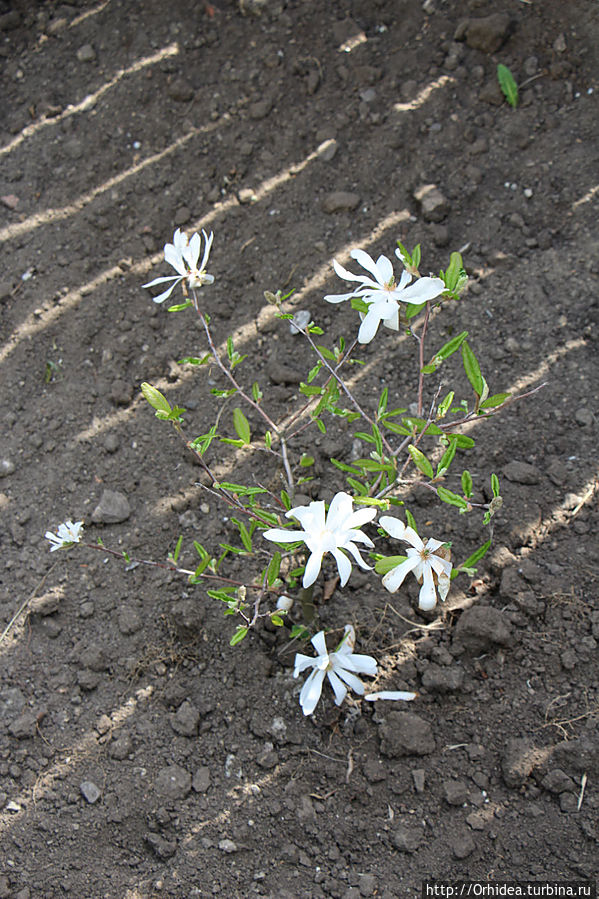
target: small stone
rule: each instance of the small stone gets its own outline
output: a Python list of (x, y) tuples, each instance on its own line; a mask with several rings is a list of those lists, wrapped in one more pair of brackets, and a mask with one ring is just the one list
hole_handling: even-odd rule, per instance
[(423, 673), (421, 681), (424, 688), (431, 693), (451, 693), (459, 691), (462, 688), (464, 679), (464, 670), (456, 666), (444, 667), (434, 664), (428, 664)]
[(269, 359), (266, 368), (267, 373), (272, 382), (276, 384), (293, 385), (298, 385), (303, 379), (303, 374), (289, 365), (277, 361), (273, 359)]
[(578, 424), (584, 427), (587, 427), (592, 425), (594, 421), (594, 416), (590, 409), (582, 407), (575, 411), (575, 419)]
[(218, 846), (219, 849), (227, 854), (235, 853), (238, 849), (237, 844), (233, 841), (229, 839), (224, 839), (219, 841)]
[(399, 757), (409, 755), (425, 755), (435, 751), (435, 741), (431, 725), (426, 720), (415, 714), (407, 712), (390, 712), (380, 726), (381, 740), (381, 753), (389, 757)]
[(202, 766), (194, 774), (192, 782), (192, 787), (195, 792), (200, 793), (205, 793), (209, 789), (211, 781), (210, 774), (210, 769), (206, 766)]
[(483, 812), (473, 812), (466, 817), (466, 822), (472, 829), (477, 831), (481, 831), (486, 829), (487, 823), (485, 815)]
[(504, 467), (503, 472), (504, 476), (512, 482), (527, 485), (535, 485), (539, 483), (541, 479), (541, 473), (537, 467), (529, 463), (513, 460)]
[(77, 674), (77, 682), (81, 689), (86, 692), (90, 692), (97, 688), (100, 682), (101, 678), (100, 674), (89, 669), (82, 669)]
[(110, 397), (112, 403), (116, 406), (120, 406), (125, 407), (129, 406), (133, 397), (133, 385), (123, 380), (120, 379), (113, 382), (111, 386)]
[(507, 567), (502, 571), (499, 591), (499, 595), (503, 600), (510, 601), (514, 601), (519, 594), (525, 590), (526, 586), (525, 582), (521, 577), (516, 568), (512, 567)]
[(102, 492), (99, 504), (97, 505), (92, 514), (92, 521), (97, 524), (110, 524), (123, 522), (128, 519), (131, 513), (131, 508), (127, 497), (122, 493), (107, 489)]
[(337, 191), (327, 194), (324, 199), (322, 206), (325, 213), (331, 214), (339, 212), (345, 212), (354, 211), (360, 203), (360, 196), (354, 193), (345, 191)]
[(200, 716), (198, 709), (187, 699), (178, 709), (176, 713), (171, 719), (171, 725), (174, 731), (180, 735), (189, 737), (197, 735)]
[(391, 837), (393, 845), (401, 852), (412, 853), (417, 850), (422, 840), (422, 832), (415, 826), (400, 825), (396, 828)]
[(564, 792), (559, 795), (559, 800), (560, 810), (564, 813), (570, 814), (574, 812), (578, 811), (577, 804), (577, 796), (570, 792)]
[(460, 780), (448, 780), (443, 783), (444, 798), (449, 805), (456, 806), (462, 806), (468, 801), (468, 790), (466, 784)]
[(177, 102), (187, 103), (191, 101), (194, 97), (195, 92), (190, 83), (185, 80), (180, 78), (176, 78), (168, 83), (166, 90), (170, 98)]
[(174, 221), (175, 225), (179, 227), (185, 225), (190, 221), (191, 217), (191, 213), (190, 209), (186, 205), (182, 205), (175, 210)]
[(318, 148), (319, 158), (329, 163), (335, 157), (339, 148), (338, 140), (334, 139), (329, 139), (323, 143), (323, 149)]
[(557, 768), (549, 771), (545, 776), (541, 782), (542, 787), (552, 793), (561, 793), (565, 791), (575, 791), (576, 787), (573, 781), (562, 769)]
[(268, 770), (274, 768), (279, 762), (279, 757), (277, 752), (275, 751), (272, 743), (267, 742), (262, 750), (258, 755), (256, 759), (257, 763), (260, 767)]
[(451, 843), (454, 856), (458, 859), (465, 859), (474, 851), (476, 847), (473, 839), (470, 833), (466, 831), (462, 831), (461, 833), (455, 834), (451, 840)]
[(83, 619), (87, 619), (93, 617), (95, 610), (95, 606), (93, 600), (85, 600), (80, 604), (79, 611), (79, 617)]
[(170, 765), (160, 770), (155, 781), (155, 789), (160, 795), (173, 800), (186, 798), (191, 790), (192, 782), (191, 775), (183, 767), (176, 765)]
[(144, 839), (146, 843), (152, 850), (159, 859), (167, 859), (172, 857), (175, 853), (177, 849), (177, 845), (176, 840), (171, 841), (156, 833), (147, 833)]
[(133, 743), (130, 735), (127, 732), (119, 734), (118, 738), (111, 743), (109, 755), (117, 761), (122, 761), (129, 757), (133, 750)]
[(491, 606), (472, 606), (463, 612), (454, 631), (453, 644), (458, 650), (464, 650), (471, 654), (476, 655), (491, 649), (498, 645), (509, 645), (512, 640), (512, 636), (509, 626), (501, 612)]
[(309, 310), (298, 310), (294, 315), (292, 320), (289, 323), (289, 327), (290, 333), (294, 335), (299, 333), (305, 329), (313, 318)]
[(425, 786), (425, 769), (412, 769), (412, 779), (413, 777), (415, 791), (420, 794), (424, 792)]
[(553, 48), (557, 53), (561, 53), (565, 52), (566, 48), (566, 39), (564, 34), (560, 33), (554, 41), (553, 44)]
[(15, 472), (15, 464), (9, 459), (4, 458), (0, 460), (0, 478), (8, 476)]
[(364, 874), (360, 873), (358, 886), (359, 892), (361, 897), (370, 897), (375, 895), (377, 884), (376, 877), (372, 874)]
[(522, 738), (508, 739), (501, 761), (501, 766), (503, 778), (507, 786), (511, 788), (517, 788), (524, 785), (535, 767), (542, 763), (543, 757), (542, 751), (538, 749), (529, 740)]
[(115, 453), (119, 449), (120, 445), (120, 441), (118, 435), (113, 432), (109, 432), (106, 436), (103, 442), (104, 447), (107, 452), (111, 454)]
[(3, 205), (12, 210), (16, 210), (19, 204), (19, 197), (13, 194), (5, 195), (0, 197), (0, 201), (1, 201)]
[(250, 117), (254, 120), (260, 120), (266, 118), (273, 108), (273, 102), (270, 98), (265, 98), (250, 105), (249, 112)]
[(120, 610), (118, 617), (118, 627), (122, 635), (132, 635), (141, 629), (143, 623), (140, 615), (135, 608), (125, 607)]
[(175, 627), (180, 638), (187, 640), (196, 636), (201, 633), (202, 628), (205, 617), (205, 607), (197, 600), (185, 599), (174, 603), (171, 607), (170, 612), (170, 618)]
[(257, 202), (258, 198), (255, 192), (252, 188), (241, 188), (238, 193), (238, 198), (239, 202), (243, 205), (248, 205)]
[(46, 714), (45, 710), (27, 710), (13, 721), (8, 728), (10, 732), (16, 739), (24, 739), (34, 737), (38, 731), (38, 725), (41, 720)]
[(434, 184), (426, 184), (418, 187), (414, 192), (414, 198), (420, 205), (423, 217), (428, 222), (434, 222), (439, 223), (446, 217), (450, 209), (448, 200)]
[(511, 28), (511, 20), (509, 15), (504, 13), (495, 13), (485, 17), (476, 19), (470, 19), (459, 25), (455, 40), (465, 39), (469, 47), (490, 54), (497, 52), (509, 35)]
[(97, 55), (95, 50), (91, 44), (85, 44), (79, 48), (76, 55), (79, 62), (85, 63), (92, 62), (96, 59)]
[(577, 661), (577, 657), (575, 652), (571, 649), (566, 649), (561, 653), (560, 658), (561, 663), (564, 670), (568, 671), (572, 671), (576, 667)]
[(32, 598), (29, 603), (29, 611), (33, 614), (38, 614), (43, 617), (53, 614), (59, 609), (60, 601), (60, 593), (57, 591), (51, 591), (41, 596)]
[(363, 765), (363, 773), (367, 780), (373, 783), (384, 781), (387, 776), (387, 771), (381, 760), (377, 758), (369, 757)]
[(85, 800), (90, 804), (94, 804), (99, 799), (101, 792), (99, 788), (91, 781), (85, 781), (80, 784), (80, 791)]

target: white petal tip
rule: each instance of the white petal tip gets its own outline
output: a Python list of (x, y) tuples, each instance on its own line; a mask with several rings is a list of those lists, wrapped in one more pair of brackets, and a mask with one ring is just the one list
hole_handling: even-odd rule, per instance
[(418, 693), (403, 691), (380, 691), (380, 692), (365, 694), (364, 699), (368, 701), (376, 701), (380, 699), (387, 700), (395, 700), (412, 701), (417, 697)]

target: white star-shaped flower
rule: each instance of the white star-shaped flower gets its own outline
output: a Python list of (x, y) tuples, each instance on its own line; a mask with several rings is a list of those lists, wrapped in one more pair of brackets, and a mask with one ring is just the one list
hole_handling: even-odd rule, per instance
[[(355, 297), (361, 298), (369, 307), (367, 313), (361, 313), (362, 323), (359, 330), (358, 341), (363, 344), (369, 343), (375, 336), (381, 321), (387, 327), (394, 330), (399, 330), (399, 303), (421, 304), (438, 296), (445, 290), (445, 284), (441, 279), (428, 277), (419, 278), (411, 285), (412, 275), (404, 269), (398, 285), (396, 282), (392, 262), (382, 254), (375, 262), (369, 254), (359, 248), (349, 253), (372, 277), (365, 275), (356, 275), (342, 267), (335, 259), (333, 263), (337, 275), (345, 280), (358, 282), (361, 286), (349, 293), (324, 296), (325, 300), (332, 303), (339, 303)], [(396, 250), (396, 255), (401, 256)]]
[(189, 241), (185, 233), (177, 229), (174, 234), (173, 243), (167, 243), (164, 248), (164, 259), (179, 273), (174, 276), (166, 276), (157, 278), (142, 286), (148, 288), (161, 284), (172, 282), (169, 288), (158, 296), (153, 298), (154, 302), (161, 303), (169, 297), (177, 284), (185, 280), (190, 288), (199, 288), (205, 284), (212, 284), (215, 277), (205, 271), (213, 239), (213, 233), (207, 234), (202, 230), (205, 246), (201, 264), (198, 265), (201, 246), (201, 237), (196, 231)]
[(353, 512), (353, 500), (347, 493), (339, 492), (334, 497), (325, 516), (325, 505), (323, 501), (315, 501), (306, 506), (293, 507), (286, 513), (286, 517), (298, 519), (304, 530), (289, 530), (281, 528), (267, 529), (263, 536), (276, 542), (291, 543), (301, 540), (305, 542), (311, 554), (307, 562), (303, 578), (304, 589), (311, 586), (315, 581), (320, 571), (324, 554), (330, 551), (336, 560), (342, 587), (346, 584), (350, 576), (352, 568), (350, 560), (343, 550), (348, 550), (362, 570), (372, 570), (362, 559), (356, 543), (361, 543), (370, 548), (374, 546), (373, 542), (358, 529), (376, 516), (376, 510), (372, 508), (364, 508)]
[(45, 538), (49, 540), (51, 544), (50, 551), (52, 552), (71, 545), (80, 542), (83, 529), (83, 521), (73, 523), (70, 519), (59, 526), (56, 534), (46, 531)]
[[(407, 574), (411, 571), (422, 585), (419, 597), (419, 609), (432, 610), (437, 602), (437, 586), (440, 599), (444, 602), (449, 589), (452, 564), (445, 556), (450, 554), (443, 542), (432, 538), (423, 541), (415, 531), (396, 518), (388, 516), (382, 516), (379, 523), (390, 536), (407, 542), (411, 545), (407, 550), (407, 558), (387, 573), (382, 580), (383, 586), (391, 593), (396, 592), (403, 582)], [(442, 554), (438, 552), (443, 547)]]
[(300, 695), (300, 702), (304, 715), (312, 715), (321, 696), (323, 683), (326, 675), (334, 691), (336, 705), (340, 705), (346, 696), (348, 687), (361, 696), (365, 691), (362, 681), (356, 676), (356, 672), (376, 677), (377, 669), (376, 660), (370, 656), (353, 653), (355, 642), (355, 631), (351, 625), (346, 625), (344, 637), (341, 643), (334, 652), (328, 652), (323, 630), (316, 634), (311, 641), (317, 653), (316, 659), (297, 652), (295, 658), (294, 677), (297, 678), (300, 673), (309, 668), (313, 668), (302, 688)]

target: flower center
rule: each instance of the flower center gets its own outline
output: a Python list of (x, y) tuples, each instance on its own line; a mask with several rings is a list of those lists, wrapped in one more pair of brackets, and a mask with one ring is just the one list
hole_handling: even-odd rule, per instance
[(396, 283), (394, 277), (392, 277), (389, 281), (384, 284), (384, 290), (391, 292), (396, 289)]

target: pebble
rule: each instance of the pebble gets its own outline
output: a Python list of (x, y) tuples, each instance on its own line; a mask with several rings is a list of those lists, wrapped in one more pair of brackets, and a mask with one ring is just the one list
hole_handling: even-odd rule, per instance
[(495, 13), (482, 18), (468, 19), (459, 23), (455, 35), (454, 40), (465, 40), (468, 46), (488, 54), (492, 54), (498, 51), (508, 36), (511, 29), (511, 20), (509, 15), (505, 13)]
[(118, 617), (118, 628), (122, 635), (132, 635), (141, 629), (142, 625), (142, 620), (140, 615), (135, 608), (125, 607), (120, 610)]
[(15, 470), (15, 466), (11, 459), (3, 458), (5, 459), (0, 460), (0, 478), (5, 477), (11, 475)]
[(200, 793), (205, 793), (209, 788), (211, 783), (210, 770), (207, 766), (201, 766), (194, 774), (192, 782), (192, 787), (195, 792)]
[(250, 105), (249, 112), (250, 117), (254, 120), (260, 120), (266, 118), (269, 114), (273, 107), (273, 102), (271, 99), (265, 98)]
[(241, 205), (248, 205), (257, 202), (258, 198), (255, 192), (252, 188), (243, 188), (239, 190), (237, 197)]
[(479, 605), (470, 607), (463, 612), (454, 631), (453, 646), (459, 650), (464, 650), (470, 654), (476, 655), (489, 650), (498, 645), (508, 646), (512, 641), (512, 635), (508, 624), (501, 612), (490, 606)]
[(535, 485), (541, 482), (541, 472), (536, 466), (529, 463), (513, 460), (503, 468), (503, 474), (509, 481), (525, 485)]
[(556, 768), (549, 771), (545, 776), (541, 782), (541, 786), (550, 792), (559, 794), (565, 791), (575, 791), (576, 787), (572, 779), (560, 768)]
[(401, 852), (412, 853), (417, 850), (422, 840), (422, 831), (416, 826), (401, 825), (396, 828), (391, 837), (393, 845)]
[(181, 799), (185, 799), (191, 791), (192, 785), (192, 778), (188, 771), (180, 766), (173, 764), (161, 769), (158, 774), (155, 781), (155, 789), (161, 795), (172, 800)]
[(222, 851), (228, 854), (232, 854), (238, 850), (237, 844), (233, 841), (229, 839), (221, 839), (218, 844), (218, 848)]
[(424, 792), (425, 786), (425, 769), (412, 769), (412, 779), (413, 777), (415, 791), (420, 794)]
[(449, 805), (456, 806), (461, 806), (468, 801), (468, 790), (466, 784), (461, 780), (448, 780), (443, 783), (443, 791), (445, 800)]
[(428, 664), (422, 675), (421, 682), (423, 687), (428, 691), (432, 693), (451, 693), (459, 691), (462, 688), (464, 680), (464, 670), (456, 666), (450, 667), (444, 667), (434, 664)]
[(339, 212), (344, 212), (353, 211), (360, 205), (360, 196), (356, 193), (344, 191), (337, 191), (327, 194), (324, 199), (322, 206), (325, 213), (331, 214)]
[(120, 441), (116, 433), (110, 432), (106, 436), (103, 442), (104, 447), (107, 452), (111, 454), (115, 453), (119, 449), (120, 445)]
[(97, 55), (95, 50), (91, 44), (83, 44), (77, 51), (77, 60), (80, 62), (85, 63), (94, 61), (96, 59)]
[(185, 599), (175, 602), (170, 609), (170, 618), (176, 629), (178, 636), (182, 639), (189, 639), (201, 633), (205, 617), (205, 606), (196, 600)]
[(294, 315), (292, 320), (289, 323), (289, 327), (290, 333), (294, 335), (299, 333), (305, 329), (313, 318), (309, 310), (298, 310)]
[(381, 742), (381, 753), (389, 757), (399, 757), (409, 755), (419, 756), (429, 754), (435, 750), (435, 741), (431, 725), (424, 719), (414, 713), (404, 712), (390, 712), (380, 726)]
[(171, 719), (171, 725), (174, 731), (180, 735), (189, 737), (197, 735), (200, 718), (200, 712), (188, 699), (181, 704), (176, 713)]
[(322, 143), (327, 145), (320, 152), (320, 147), (318, 148), (319, 152), (319, 157), (323, 160), (327, 162), (332, 161), (336, 154), (339, 148), (338, 140), (334, 139), (330, 139)]
[(92, 514), (92, 521), (97, 524), (110, 524), (123, 522), (128, 519), (131, 513), (131, 508), (127, 497), (121, 492), (105, 489), (102, 494), (99, 502)]
[(501, 768), (504, 781), (508, 787), (516, 789), (524, 785), (529, 777), (533, 769), (541, 763), (543, 758), (542, 751), (537, 749), (531, 741), (525, 738), (512, 738), (507, 741), (501, 760)]
[(167, 84), (167, 92), (170, 98), (177, 102), (188, 103), (194, 98), (194, 90), (191, 84), (183, 79), (177, 78)]
[(45, 715), (45, 710), (39, 709), (37, 710), (28, 710), (19, 716), (10, 724), (9, 729), (10, 733), (18, 739), (24, 739), (35, 736), (38, 730), (38, 724)]
[(451, 841), (452, 849), (454, 855), (456, 859), (465, 859), (475, 850), (476, 846), (470, 833), (466, 831), (463, 831), (454, 835)]
[(152, 850), (157, 857), (161, 859), (167, 859), (172, 857), (175, 853), (177, 848), (177, 844), (175, 840), (172, 841), (167, 839), (161, 835), (156, 833), (147, 833), (144, 839), (146, 843)]
[(110, 756), (116, 760), (121, 761), (129, 757), (133, 750), (133, 743), (131, 737), (128, 733), (121, 733), (116, 740), (113, 741), (110, 746)]
[(414, 192), (413, 197), (419, 204), (425, 221), (430, 222), (439, 223), (446, 217), (450, 210), (449, 201), (434, 184), (425, 184), (419, 186)]
[(287, 364), (278, 362), (274, 359), (270, 359), (267, 363), (266, 369), (268, 376), (274, 384), (295, 385), (299, 385), (303, 379), (303, 375), (299, 371)]
[(594, 418), (593, 414), (589, 409), (585, 407), (581, 407), (576, 411), (575, 415), (575, 419), (578, 424), (584, 427), (590, 426), (594, 423)]
[(101, 792), (99, 788), (91, 781), (83, 781), (80, 785), (80, 791), (85, 800), (90, 804), (94, 804), (99, 799)]

